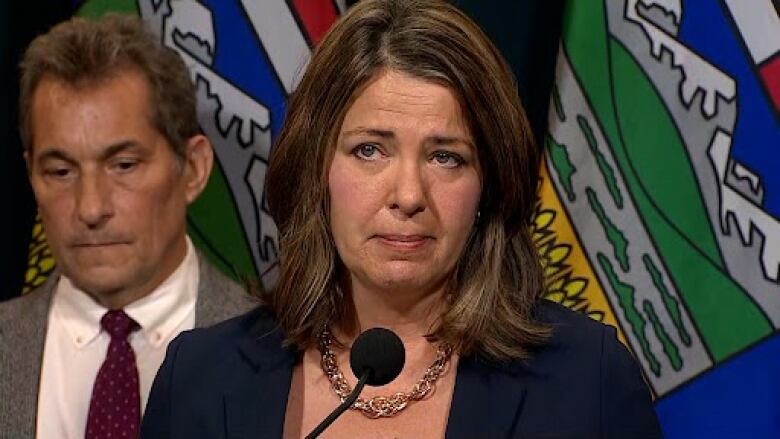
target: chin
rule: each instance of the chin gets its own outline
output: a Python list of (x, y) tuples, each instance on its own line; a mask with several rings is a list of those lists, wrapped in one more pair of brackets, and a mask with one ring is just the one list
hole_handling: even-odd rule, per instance
[(383, 289), (394, 290), (420, 290), (428, 288), (434, 283), (430, 273), (423, 270), (388, 270), (377, 274), (374, 278), (374, 283)]
[(78, 275), (68, 274), (68, 270), (64, 273), (72, 282), (79, 289), (89, 293), (98, 295), (107, 294), (123, 289), (129, 282), (129, 277), (124, 270), (118, 271), (115, 267), (107, 266), (100, 266), (80, 270)]
[(109, 297), (123, 289), (123, 285), (119, 283), (110, 283), (106, 282), (96, 283), (81, 283), (74, 280), (73, 283), (78, 289), (91, 296), (99, 302), (103, 303), (99, 298)]

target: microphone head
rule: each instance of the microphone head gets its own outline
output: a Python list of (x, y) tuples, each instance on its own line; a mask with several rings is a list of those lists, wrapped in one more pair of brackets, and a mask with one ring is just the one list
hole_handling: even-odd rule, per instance
[(359, 335), (353, 344), (350, 353), (350, 365), (355, 376), (360, 378), (366, 369), (370, 371), (366, 384), (373, 386), (381, 386), (389, 383), (399, 375), (405, 363), (405, 351), (403, 343), (395, 333), (387, 329), (377, 327), (365, 331)]

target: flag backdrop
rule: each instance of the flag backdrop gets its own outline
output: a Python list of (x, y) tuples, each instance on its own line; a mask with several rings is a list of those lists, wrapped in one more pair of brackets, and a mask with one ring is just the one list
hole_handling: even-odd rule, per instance
[[(545, 151), (533, 233), (545, 265), (549, 298), (618, 328), (620, 338), (632, 349), (656, 398), (656, 406), (667, 437), (780, 437), (780, 223), (780, 27), (776, 0), (603, 0), (492, 2), (462, 0), (456, 3), (484, 27), (511, 63), (539, 143)], [(200, 124), (215, 145), (217, 163), (205, 193), (192, 207), (187, 221), (193, 241), (225, 272), (236, 277), (259, 277), (267, 288), (275, 282), (276, 232), (263, 199), (263, 182), (271, 143), (282, 123), (286, 96), (293, 90), (310, 50), (349, 2), (325, 0), (91, 0), (73, 3), (77, 14), (95, 17), (112, 10), (142, 15), (165, 44), (179, 52), (191, 70), (198, 91)], [(24, 285), (28, 290), (43, 281), (54, 265), (39, 224), (34, 227)]]
[(668, 437), (780, 437), (780, 333), (780, 172), (780, 22), (777, 3), (770, 0), (663, 0), (568, 1), (551, 100), (537, 229), (550, 231), (543, 249), (555, 296), (583, 298), (590, 313), (617, 327), (639, 361), (657, 399), (657, 409)]

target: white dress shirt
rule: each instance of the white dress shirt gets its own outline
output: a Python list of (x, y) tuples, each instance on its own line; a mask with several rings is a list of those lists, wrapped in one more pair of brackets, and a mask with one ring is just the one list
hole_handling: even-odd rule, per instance
[[(108, 310), (82, 291), (78, 290), (67, 277), (62, 275), (55, 289), (49, 313), (41, 372), (37, 414), (37, 438), (83, 439), (94, 381), (105, 358), (110, 336), (101, 329), (100, 320)], [(126, 306), (123, 311), (140, 325), (140, 329), (129, 335), (129, 341), (135, 353), (140, 382), (141, 410), (145, 407), (153, 380), (165, 356), (167, 344), (181, 332), (193, 328), (195, 323), (195, 308), (199, 278), (198, 261), (191, 241), (187, 237), (187, 252), (180, 266), (157, 288), (149, 295)]]

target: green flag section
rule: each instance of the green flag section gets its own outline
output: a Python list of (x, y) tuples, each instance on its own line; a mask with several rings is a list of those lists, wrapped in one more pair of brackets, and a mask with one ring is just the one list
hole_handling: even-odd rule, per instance
[(257, 273), (247, 243), (247, 238), (244, 232), (239, 219), (235, 214), (236, 210), (230, 191), (220, 167), (214, 166), (209, 182), (201, 196), (190, 206), (188, 214), (188, 232), (193, 241), (206, 256), (225, 273), (239, 280), (257, 278)]
[(139, 11), (135, 0), (87, 0), (81, 4), (76, 15), (88, 18), (97, 18), (107, 13), (124, 13), (138, 15)]

